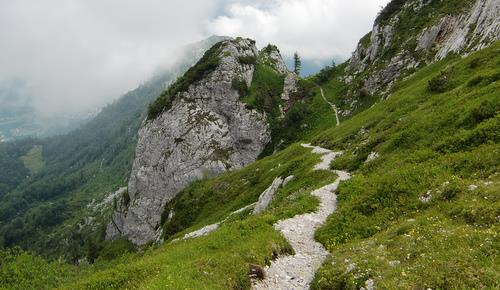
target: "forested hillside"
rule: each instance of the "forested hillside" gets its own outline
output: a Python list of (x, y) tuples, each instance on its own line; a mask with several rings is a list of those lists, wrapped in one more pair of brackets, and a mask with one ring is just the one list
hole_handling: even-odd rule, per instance
[[(1, 176), (0, 189), (0, 245), (7, 247), (19, 246), (27, 250), (35, 251), (46, 256), (76, 260), (89, 255), (103, 239), (104, 229), (99, 229), (99, 220), (110, 213), (100, 211), (95, 213), (86, 207), (94, 200), (102, 200), (104, 196), (126, 184), (134, 154), (137, 137), (137, 132), (146, 113), (148, 105), (155, 98), (181, 73), (188, 69), (204, 51), (220, 38), (214, 37), (186, 48), (186, 54), (174, 68), (160, 73), (152, 79), (124, 95), (113, 103), (104, 108), (96, 117), (78, 129), (68, 134), (39, 140), (31, 139), (0, 144), (0, 165), (6, 167)], [(36, 172), (30, 172), (29, 167), (23, 160), (35, 146), (41, 149), (40, 161), (43, 167)], [(97, 222), (93, 227), (87, 227), (90, 215)]]

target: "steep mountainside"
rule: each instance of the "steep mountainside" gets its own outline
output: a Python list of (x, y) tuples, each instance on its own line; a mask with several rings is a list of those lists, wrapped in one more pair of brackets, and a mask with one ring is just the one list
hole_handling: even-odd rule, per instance
[[(121, 235), (138, 244), (144, 244), (158, 236), (157, 232), (164, 205), (182, 189), (194, 180), (213, 175), (217, 175), (226, 170), (241, 168), (255, 161), (269, 141), (270, 137), (265, 116), (257, 111), (248, 109), (239, 99), (239, 92), (232, 85), (233, 80), (242, 81), (247, 87), (251, 85), (255, 64), (243, 61), (247, 59), (256, 59), (258, 52), (253, 41), (244, 39), (222, 41), (207, 51), (204, 57), (166, 92), (168, 99), (161, 112), (145, 121), (139, 133), (136, 155), (128, 185), (128, 195), (108, 226), (107, 238), (115, 238)], [(189, 85), (177, 92), (171, 92), (186, 81)], [(191, 77), (196, 80), (192, 82), (186, 79)]]
[[(354, 57), (344, 64), (326, 68), (312, 79), (299, 79), (282, 68), (277, 48), (270, 45), (258, 53), (250, 40), (238, 38), (216, 44), (198, 63), (164, 92), (150, 107), (141, 129), (128, 190), (117, 191), (114, 217), (127, 222), (129, 211), (139, 219), (124, 223), (122, 228), (110, 225), (112, 234), (131, 225), (154, 221), (143, 233), (160, 242), (134, 247), (126, 238), (142, 244), (134, 229), (120, 238), (105, 242), (92, 258), (93, 264), (72, 265), (43, 259), (15, 249), (0, 251), (0, 285), (10, 288), (107, 289), (244, 289), (279, 286), (303, 289), (500, 289), (500, 97), (500, 42), (496, 35), (485, 37), (498, 26), (498, 1), (392, 0), (381, 13), (375, 26), (394, 21), (391, 50), (381, 44), (374, 60), (367, 59), (361, 73), (353, 71)], [(440, 36), (417, 57), (419, 64), (411, 69), (398, 69), (395, 77), (386, 83), (375, 84), (373, 96), (365, 87), (364, 79), (382, 77), (397, 61), (395, 56), (413, 55), (408, 48), (444, 19), (462, 19), (454, 32), (470, 19), (477, 19), (479, 46), (464, 41), (457, 52), (441, 56)], [(247, 151), (257, 160), (239, 169), (231, 150), (200, 162), (192, 145), (198, 143), (207, 158), (217, 150), (209, 147), (213, 140), (205, 132), (226, 130), (230, 146), (238, 146), (228, 124), (238, 118), (220, 113), (219, 105), (229, 111), (260, 118), (257, 124), (263, 124), (258, 150)], [(162, 191), (162, 168), (172, 169), (166, 161), (177, 153), (183, 160), (194, 161), (219, 175), (197, 175), (196, 169), (188, 173), (193, 181), (175, 193)], [(181, 134), (191, 128), (189, 140), (209, 140), (188, 144)], [(206, 112), (194, 123), (190, 122), (189, 111), (196, 116), (199, 111)], [(146, 198), (159, 199), (148, 212)], [(345, 113), (338, 123), (336, 116), (337, 106)], [(230, 106), (210, 103), (223, 98)], [(185, 131), (178, 131), (165, 121), (173, 122)], [(370, 47), (370, 36), (359, 42)], [(182, 122), (172, 119), (171, 115), (187, 118)], [(199, 89), (211, 98), (202, 98), (197, 93)], [(222, 69), (231, 66), (228, 79)], [(141, 200), (143, 189), (149, 196)]]
[[(498, 229), (500, 176), (500, 141), (499, 130), (500, 48), (498, 43), (464, 59), (452, 57), (425, 68), (395, 86), (393, 94), (371, 108), (307, 140), (336, 151), (341, 150), (345, 153), (333, 161), (331, 168), (350, 171), (352, 178), (339, 184), (337, 210), (315, 236), (333, 255), (317, 273), (312, 289), (336, 289), (374, 287), (385, 289), (406, 288), (428, 289), (498, 288), (500, 257)], [(124, 249), (118, 242), (96, 261), (95, 265), (76, 267), (55, 262), (48, 263), (35, 256), (17, 252), (2, 252), (4, 259), (0, 280), (10, 285), (86, 289), (92, 288), (186, 289), (250, 289), (252, 280), (264, 276), (263, 268), (279, 256), (294, 255), (293, 247), (272, 227), (277, 221), (316, 210), (319, 201), (309, 193), (335, 181), (337, 176), (329, 170), (313, 170), (320, 161), (320, 156), (295, 143), (283, 150), (243, 168), (191, 184), (166, 205), (163, 226), (166, 240), (163, 245), (149, 248), (141, 253), (123, 255)], [(279, 186), (269, 206), (259, 215), (252, 215), (252, 206), (278, 176), (290, 180), (289, 176), (295, 176), (288, 183)], [(451, 69), (450, 85), (445, 92), (432, 91), (429, 85), (445, 69)], [(182, 240), (187, 234), (202, 229), (214, 224), (205, 236)], [(284, 272), (276, 276), (286, 282), (288, 274)]]
[(338, 210), (316, 234), (316, 238), (333, 254), (316, 275), (313, 289), (361, 288), (371, 285), (384, 289), (410, 288), (415, 289), (496, 289), (500, 280), (500, 242), (498, 218), (500, 214), (500, 68), (500, 41), (468, 57), (452, 56), (420, 70), (405, 80), (395, 84), (393, 93), (385, 100), (347, 120), (337, 128), (327, 130), (312, 140), (317, 145), (344, 151), (344, 155), (331, 164), (331, 168), (347, 170), (353, 173), (352, 179), (340, 186), (338, 192)]
[[(0, 246), (18, 246), (49, 256), (62, 257), (73, 260), (86, 256), (98, 248), (94, 239), (99, 240), (104, 238), (99, 219), (108, 219), (110, 213), (102, 208), (95, 208), (91, 204), (99, 204), (107, 193), (113, 192), (119, 187), (125, 185), (132, 166), (138, 131), (147, 111), (148, 104), (155, 98), (180, 74), (186, 71), (211, 45), (225, 38), (212, 37), (206, 40), (186, 48), (186, 54), (172, 69), (161, 72), (149, 81), (124, 95), (116, 101), (103, 109), (95, 118), (71, 133), (42, 140), (28, 140), (2, 144), (0, 148), (0, 167), (10, 169), (3, 172), (0, 181)], [(29, 165), (22, 160), (36, 161), (44, 166), (36, 172), (30, 172)], [(37, 157), (41, 160), (25, 159), (35, 147), (40, 153)]]
[(117, 205), (116, 211), (107, 229), (107, 239), (115, 240), (120, 237), (124, 237), (136, 244), (141, 245), (161, 238), (161, 219), (165, 204), (171, 200), (183, 189), (192, 182), (206, 177), (218, 175), (227, 170), (239, 169), (253, 162), (267, 150), (272, 150), (287, 141), (293, 140), (294, 136), (281, 136), (280, 132), (291, 114), (284, 110), (294, 106), (294, 97), (303, 96), (297, 93), (297, 77), (287, 69), (277, 48), (271, 45), (258, 52), (252, 40), (237, 38), (218, 43), (205, 53), (203, 58), (165, 91), (150, 107), (148, 116), (139, 132), (139, 137), (136, 155), (127, 191)]
[(382, 96), (387, 96), (392, 86), (396, 81), (426, 65), (442, 59), (453, 53), (464, 55), (483, 48), (495, 41), (500, 39), (500, 0), (457, 0), (439, 1), (415, 0), (411, 1), (397, 0), (389, 3), (381, 12), (376, 20), (372, 31), (361, 40), (346, 67), (344, 81), (347, 88), (347, 97), (344, 101), (342, 114), (346, 116), (357, 110), (365, 102), (372, 102)]

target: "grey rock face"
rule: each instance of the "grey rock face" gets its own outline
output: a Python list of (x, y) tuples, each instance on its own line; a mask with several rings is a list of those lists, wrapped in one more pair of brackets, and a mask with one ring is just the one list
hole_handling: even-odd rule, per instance
[(458, 53), (476, 51), (485, 47), (491, 43), (500, 39), (500, 0), (477, 0), (470, 12), (448, 20), (441, 23), (441, 31), (444, 32), (443, 41), (435, 43), (439, 50), (436, 54), (436, 60), (442, 59), (450, 53), (454, 52)]
[(241, 168), (255, 161), (265, 146), (271, 139), (265, 115), (253, 110), (249, 110), (239, 100), (238, 92), (231, 87), (233, 78), (239, 78), (251, 84), (255, 66), (239, 63), (239, 56), (257, 56), (257, 49), (252, 41), (245, 39), (225, 40), (220, 53), (220, 64), (215, 70), (202, 80), (190, 86), (188, 90), (177, 95), (171, 108), (152, 120), (145, 121), (139, 132), (136, 154), (128, 186), (129, 204), (121, 207), (113, 215), (112, 220), (107, 229), (107, 240), (123, 236), (139, 246), (157, 238), (160, 233), (158, 229), (165, 204), (172, 199), (184, 188), (195, 180), (208, 176), (219, 174), (229, 169)]
[(271, 185), (260, 195), (258, 200), (254, 208), (253, 213), (254, 214), (259, 214), (265, 210), (271, 202), (275, 194), (279, 188), (283, 183), (284, 180), (280, 177), (276, 177), (278, 178), (275, 178)]
[(286, 101), (290, 101), (290, 95), (298, 91), (297, 90), (298, 77), (295, 73), (291, 72), (286, 74), (286, 76), (284, 80), (284, 87), (281, 99)]
[(182, 239), (184, 240), (196, 238), (207, 235), (208, 234), (214, 231), (219, 228), (220, 224), (219, 223), (215, 223), (215, 224), (208, 225), (196, 231), (186, 234)]
[(383, 49), (390, 45), (393, 37), (393, 30), (394, 22), (387, 25), (383, 25), (375, 24), (372, 31), (370, 35), (370, 41), (368, 46), (362, 43), (359, 43), (357, 48), (354, 52), (349, 62), (348, 70), (355, 74), (363, 72), (369, 64), (375, 61)]
[(279, 74), (288, 74), (289, 72), (283, 60), (279, 51), (276, 47), (272, 46), (268, 47), (270, 48), (265, 48), (261, 51), (260, 56), (262, 62), (267, 64), (274, 68)]
[[(383, 93), (406, 71), (419, 66), (422, 62), (431, 62), (445, 58), (450, 53), (466, 54), (483, 48), (500, 39), (500, 0), (477, 0), (470, 10), (456, 16), (446, 15), (439, 19), (435, 25), (425, 28), (414, 38), (416, 45), (414, 51), (402, 49), (383, 65), (382, 69), (371, 71), (365, 80), (363, 88), (372, 93), (379, 92)], [(348, 83), (352, 82), (355, 76), (364, 72), (368, 68), (379, 63), (385, 49), (391, 46), (394, 36), (394, 29), (400, 20), (397, 14), (384, 24), (376, 23), (372, 30), (369, 43), (359, 43), (357, 48), (353, 54), (346, 69), (349, 74), (344, 81)], [(413, 0), (406, 3), (403, 9), (411, 9), (417, 13), (430, 2), (419, 0)], [(430, 60), (419, 56), (421, 55), (433, 55)]]

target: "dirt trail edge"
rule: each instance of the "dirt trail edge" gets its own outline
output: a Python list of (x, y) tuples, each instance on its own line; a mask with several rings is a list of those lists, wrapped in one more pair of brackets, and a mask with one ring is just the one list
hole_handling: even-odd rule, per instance
[(325, 102), (329, 104), (334, 112), (336, 117), (336, 124), (337, 126), (341, 123), (340, 122), (338, 114), (338, 110), (336, 106), (334, 104), (327, 100), (324, 94), (324, 92), (322, 88), (320, 88), (320, 91), (321, 95)]
[[(310, 284), (316, 272), (330, 253), (319, 243), (314, 238), (314, 234), (317, 228), (324, 224), (328, 216), (334, 212), (336, 208), (336, 195), (334, 194), (340, 182), (350, 178), (349, 172), (341, 171), (334, 171), (339, 177), (332, 183), (313, 191), (311, 194), (315, 196), (321, 201), (318, 210), (313, 213), (304, 214), (295, 216), (289, 219), (279, 221), (273, 226), (282, 233), (292, 246), (295, 252), (294, 256), (283, 256), (273, 261), (271, 265), (264, 268), (265, 276), (264, 280), (252, 280), (252, 289), (309, 289)], [(343, 153), (330, 151), (330, 150), (308, 144), (302, 144), (303, 147), (312, 149), (312, 153), (320, 154), (322, 160), (314, 168), (314, 170), (329, 170), (329, 164), (334, 158)]]

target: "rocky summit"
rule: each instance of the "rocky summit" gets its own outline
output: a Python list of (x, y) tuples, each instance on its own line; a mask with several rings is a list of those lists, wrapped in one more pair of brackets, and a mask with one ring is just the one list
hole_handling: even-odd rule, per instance
[[(249, 87), (252, 82), (256, 59), (260, 55), (253, 40), (239, 38), (220, 42), (193, 68), (203, 66), (209, 57), (218, 59), (216, 68), (201, 79), (189, 85), (186, 91), (177, 92), (169, 107), (153, 118), (145, 120), (138, 134), (138, 143), (126, 194), (119, 204), (106, 231), (106, 239), (114, 239), (122, 236), (137, 244), (141, 245), (160, 237), (159, 224), (165, 204), (177, 195), (179, 191), (195, 180), (217, 175), (227, 170), (241, 168), (255, 161), (270, 139), (270, 133), (265, 114), (248, 108), (240, 100), (240, 94), (234, 87), (233, 80), (241, 80)], [(266, 55), (266, 60), (273, 63), (277, 72), (286, 74), (287, 70), (278, 51), (274, 50)]]

